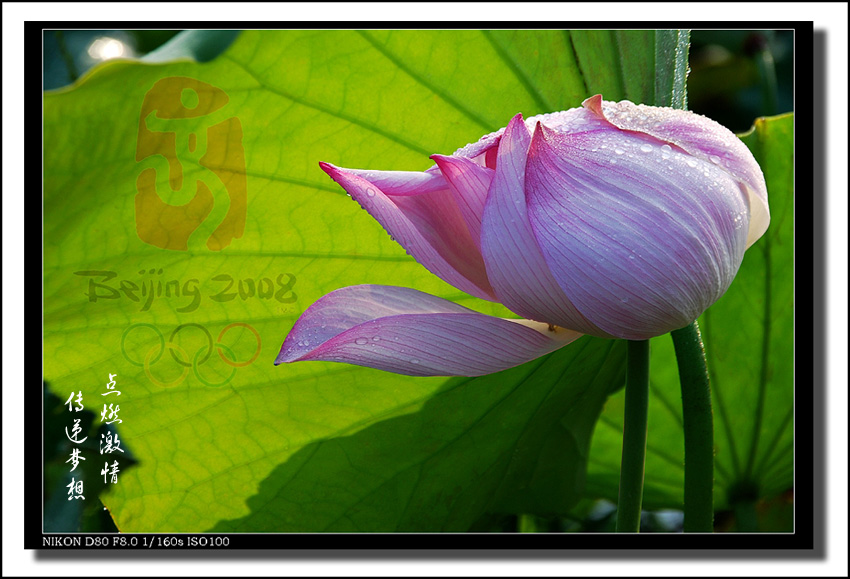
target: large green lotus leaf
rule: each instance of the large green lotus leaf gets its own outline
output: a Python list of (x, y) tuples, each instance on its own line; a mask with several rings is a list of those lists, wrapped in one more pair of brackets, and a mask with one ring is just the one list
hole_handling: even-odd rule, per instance
[[(793, 327), (793, 114), (758, 119), (750, 132), (741, 137), (757, 159), (765, 175), (769, 195), (771, 222), (766, 234), (747, 251), (741, 269), (727, 293), (699, 319), (711, 380), (716, 452), (715, 473), (715, 505), (719, 510), (734, 503), (772, 497), (793, 487)], [(680, 389), (672, 341), (665, 335), (651, 341), (651, 388), (644, 506), (648, 508), (682, 508), (684, 450)], [(587, 495), (616, 500), (622, 435), (623, 394), (611, 397), (595, 429), (588, 472)]]
[(292, 531), (465, 531), (485, 512), (558, 514), (568, 511), (583, 488), (586, 453), (592, 426), (611, 387), (623, 381), (624, 343), (584, 338), (578, 344), (520, 367), (477, 379), (457, 378), (443, 382), (421, 399), (396, 408), (393, 414), (351, 434), (341, 431), (337, 436), (305, 445), (263, 481), (257, 494), (249, 499), (250, 515), (216, 525), (214, 531), (248, 531), (259, 528)]
[[(672, 79), (681, 63), (682, 34), (661, 32), (463, 31), (257, 31), (244, 33), (209, 63), (112, 61), (93, 70), (71, 88), (44, 95), (44, 373), (53, 390), (63, 401), (72, 390), (82, 392), (86, 406), (98, 413), (105, 403), (119, 406), (117, 430), (140, 464), (125, 471), (103, 499), (121, 531), (464, 529), (485, 512), (563, 513), (580, 495), (591, 430), (606, 395), (622, 383), (623, 345), (586, 337), (549, 357), (481, 379), (411, 378), (352, 366), (314, 362), (274, 367), (272, 362), (296, 318), (319, 297), (339, 287), (365, 283), (406, 286), (451, 299), (487, 314), (512, 315), (500, 306), (474, 299), (443, 283), (413, 260), (318, 168), (319, 160), (350, 167), (421, 171), (431, 165), (428, 154), (450, 152), (504, 125), (517, 111), (527, 115), (578, 106), (583, 99), (603, 89), (605, 98), (670, 103), (675, 96), (651, 73), (657, 60), (660, 79)], [(211, 54), (200, 35), (187, 44), (193, 54)], [(120, 395), (105, 395), (109, 372), (115, 374)], [(88, 477), (97, 477), (97, 455), (86, 465)]]

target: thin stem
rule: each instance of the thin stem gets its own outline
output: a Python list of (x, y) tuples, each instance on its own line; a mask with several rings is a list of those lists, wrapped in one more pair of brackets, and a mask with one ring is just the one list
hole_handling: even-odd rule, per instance
[(775, 62), (772, 53), (768, 37), (761, 33), (754, 33), (753, 38), (750, 40), (756, 49), (754, 57), (757, 67), (761, 83), (764, 114), (768, 116), (776, 115), (779, 111), (778, 104), (778, 87), (775, 66)]
[(747, 502), (739, 502), (732, 505), (735, 518), (736, 531), (740, 532), (758, 532), (758, 525), (757, 514), (754, 502), (749, 501)]
[(645, 468), (649, 383), (649, 340), (628, 341), (628, 354), (622, 455), (616, 532), (639, 532)]
[(74, 59), (66, 45), (63, 31), (55, 31), (55, 36), (60, 54), (62, 57), (67, 69), (69, 79), (73, 84), (79, 77), (74, 61)]
[(714, 464), (713, 441), (713, 422), (710, 386), (702, 340), (697, 321), (684, 328), (671, 332), (678, 363), (682, 394), (685, 444), (684, 532), (713, 532), (713, 468)]
[(537, 520), (533, 515), (522, 514), (518, 516), (518, 532), (523, 533), (533, 533), (542, 532)]

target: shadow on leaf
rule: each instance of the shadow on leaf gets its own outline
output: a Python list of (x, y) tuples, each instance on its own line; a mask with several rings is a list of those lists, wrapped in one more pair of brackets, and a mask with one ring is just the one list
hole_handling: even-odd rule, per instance
[(608, 395), (624, 385), (625, 351), (624, 342), (585, 337), (572, 345), (516, 368), (479, 378), (450, 378), (418, 411), (377, 422), (353, 434), (321, 440), (306, 446), (277, 468), (260, 484), (259, 492), (246, 501), (251, 513), (239, 519), (223, 521), (209, 531), (220, 532), (453, 532), (466, 531), (485, 513), (532, 513), (542, 515), (563, 514), (578, 501), (583, 488), (587, 454), (594, 425)]

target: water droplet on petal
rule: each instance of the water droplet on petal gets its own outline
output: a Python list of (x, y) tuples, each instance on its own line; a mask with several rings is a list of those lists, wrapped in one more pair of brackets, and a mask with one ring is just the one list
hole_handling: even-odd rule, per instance
[(376, 342), (380, 341), (380, 337), (376, 336), (374, 336), (373, 338), (372, 336), (372, 341), (375, 342)]
[(421, 362), (418, 359), (414, 358), (409, 361), (413, 364), (418, 364)]
[(711, 155), (709, 158), (711, 162), (715, 164), (719, 164), (721, 161), (720, 157), (719, 157), (715, 155)]
[(355, 340), (355, 344), (360, 345), (365, 345), (368, 343), (368, 339), (364, 337), (360, 337)]
[(648, 144), (645, 144), (641, 146), (640, 149), (642, 152), (647, 153), (651, 152), (653, 149), (653, 147), (652, 146)]
[(375, 192), (370, 186), (366, 191), (367, 196), (372, 197), (374, 197), (376, 193)]
[(690, 157), (687, 161), (688, 166), (693, 168), (697, 166), (697, 162), (695, 159), (691, 158)]
[(621, 149), (617, 148), (616, 147), (614, 151), (616, 155), (621, 155), (625, 152)]

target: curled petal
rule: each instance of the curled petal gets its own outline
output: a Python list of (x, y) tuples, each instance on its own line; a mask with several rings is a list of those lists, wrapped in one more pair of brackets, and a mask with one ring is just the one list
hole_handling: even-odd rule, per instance
[(501, 136), (505, 128), (481, 137), (477, 142), (469, 144), (457, 150), (452, 156), (468, 158), (477, 164), (491, 169), (495, 169), (496, 155)]
[(547, 325), (525, 320), (509, 320), (483, 315), (448, 301), (412, 289), (388, 286), (364, 285), (344, 288), (328, 294), (312, 305), (299, 319), (285, 340), (275, 363), (315, 360), (343, 362), (414, 376), (448, 375), (475, 376), (487, 374), (515, 366), (550, 352), (580, 337), (580, 333), (559, 328), (554, 331), (547, 330)]
[(450, 284), (474, 296), (493, 301), (495, 297), (486, 275), (484, 264), (477, 244), (473, 239), (448, 185), (438, 171), (414, 172), (389, 172), (342, 169), (327, 163), (320, 163), (321, 168), (338, 183), (383, 226), (385, 230), (421, 264)]
[(485, 202), (494, 171), (486, 167), (482, 167), (468, 158), (438, 155), (430, 156), (437, 164), (452, 192), (474, 242), (480, 248), (481, 225)]
[(499, 300), (507, 307), (523, 317), (551, 323), (596, 335), (608, 336), (578, 312), (552, 275), (538, 246), (528, 218), (525, 194), (526, 158), (531, 138), (521, 115), (516, 115), (505, 130), (499, 145), (497, 166), (484, 212), (484, 227), (482, 235), (482, 250), (490, 282)]
[(715, 121), (694, 113), (670, 108), (636, 105), (627, 101), (615, 102), (603, 101), (600, 94), (586, 100), (582, 105), (621, 130), (639, 132), (675, 146), (695, 157), (713, 164), (728, 172), (739, 184), (748, 197), (750, 213), (750, 221), (746, 247), (748, 248), (764, 234), (770, 222), (767, 191), (763, 173), (747, 146), (730, 131)]
[(531, 225), (545, 258), (556, 280), (579, 311), (597, 326), (614, 336), (629, 339), (644, 339), (688, 325), (724, 293), (741, 263), (746, 244), (748, 224), (747, 199), (729, 173), (714, 163), (698, 159), (648, 135), (610, 128), (573, 134), (550, 131), (538, 123), (529, 151), (526, 173), (526, 190)]

